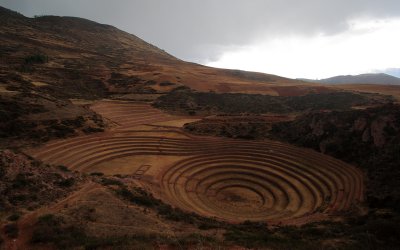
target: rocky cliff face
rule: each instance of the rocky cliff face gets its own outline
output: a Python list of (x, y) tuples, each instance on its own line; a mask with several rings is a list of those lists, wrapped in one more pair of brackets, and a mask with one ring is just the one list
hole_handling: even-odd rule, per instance
[(290, 142), (301, 146), (308, 147), (333, 156), (365, 169), (368, 176), (368, 199), (372, 206), (394, 207), (400, 211), (400, 184), (398, 180), (400, 179), (400, 105), (394, 105), (390, 104), (379, 107), (363, 110), (359, 110), (340, 112), (318, 113), (309, 114), (298, 118), (294, 121), (274, 124), (271, 134), (276, 138)]
[(378, 147), (384, 147), (387, 142), (395, 135), (399, 133), (400, 129), (398, 106), (387, 106), (383, 109), (392, 109), (390, 113), (382, 113), (382, 115), (378, 109), (371, 109), (364, 111), (357, 112), (355, 111), (345, 114), (345, 117), (342, 117), (342, 113), (336, 113), (315, 114), (300, 118), (304, 120), (310, 120), (309, 126), (305, 124), (300, 128), (305, 133), (307, 133), (322, 143), (323, 143), (325, 139), (333, 139), (330, 137), (335, 137), (335, 133), (345, 131), (365, 143)]

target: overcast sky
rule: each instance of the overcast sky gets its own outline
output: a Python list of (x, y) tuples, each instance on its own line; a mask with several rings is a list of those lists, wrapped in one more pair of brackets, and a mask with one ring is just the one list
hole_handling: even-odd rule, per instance
[(77, 16), (112, 25), (140, 37), (179, 58), (212, 66), (250, 70), (276, 74), (288, 77), (322, 78), (342, 74), (353, 74), (386, 71), (400, 73), (396, 68), (400, 68), (400, 0), (112, 0), (0, 0), (0, 4), (28, 16), (39, 15), (50, 15)]

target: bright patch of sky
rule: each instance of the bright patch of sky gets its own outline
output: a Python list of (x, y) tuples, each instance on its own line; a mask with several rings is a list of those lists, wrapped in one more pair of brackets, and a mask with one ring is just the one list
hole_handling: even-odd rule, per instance
[(348, 22), (348, 28), (340, 33), (326, 34), (321, 33), (311, 36), (288, 35), (271, 38), (266, 36), (255, 41), (248, 45), (234, 48), (225, 48), (225, 51), (218, 60), (205, 63), (210, 66), (226, 68), (242, 69), (252, 71), (267, 72), (293, 78), (308, 78), (315, 79), (325, 78), (337, 75), (356, 74), (375, 72), (382, 72), (390, 68), (399, 68), (400, 64), (400, 19), (379, 19), (375, 20), (357, 19)]

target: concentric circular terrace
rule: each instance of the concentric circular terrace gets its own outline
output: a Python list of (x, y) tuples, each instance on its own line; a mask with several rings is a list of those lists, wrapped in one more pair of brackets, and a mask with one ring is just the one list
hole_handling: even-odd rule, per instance
[(187, 210), (232, 221), (253, 220), (264, 220), (271, 221), (292, 219), (316, 213), (339, 211), (348, 209), (354, 201), (362, 201), (362, 177), (360, 172), (354, 168), (334, 159), (320, 154), (279, 143), (272, 142), (256, 143), (246, 143), (242, 141), (227, 141), (220, 145), (216, 142), (209, 152), (182, 160), (169, 168), (161, 175), (162, 185), (169, 200), (178, 206)]
[[(115, 168), (111, 161), (128, 157), (158, 157), (147, 174), (156, 181), (161, 198), (172, 205), (207, 216), (211, 216), (230, 221), (257, 220), (283, 223), (320, 214), (328, 214), (349, 209), (353, 204), (363, 200), (363, 176), (359, 170), (334, 158), (312, 151), (273, 141), (251, 141), (192, 136), (186, 134), (178, 128), (155, 126), (151, 129), (145, 129), (137, 125), (168, 121), (179, 118), (165, 114), (146, 105), (112, 102), (102, 102), (94, 106), (95, 110), (119, 125), (111, 131), (52, 142), (43, 147), (28, 152), (33, 156), (48, 163), (67, 166), (71, 169), (87, 172), (100, 164), (104, 164), (109, 168)], [(145, 166), (135, 160), (131, 166)], [(170, 157), (165, 162), (163, 157)], [(133, 174), (136, 170), (132, 167)]]

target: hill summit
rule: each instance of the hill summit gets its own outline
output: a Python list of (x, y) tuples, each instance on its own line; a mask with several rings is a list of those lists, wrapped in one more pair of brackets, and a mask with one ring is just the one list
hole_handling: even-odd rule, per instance
[(41, 16), (33, 18), (29, 18), (1, 7), (0, 12), (1, 23), (0, 28), (0, 76), (12, 72), (50, 92), (70, 98), (96, 97), (102, 97), (109, 93), (119, 94), (134, 93), (165, 93), (177, 87), (184, 85), (198, 91), (257, 93), (275, 95), (285, 95), (288, 91), (290, 95), (305, 94), (312, 92), (317, 92), (325, 87), (267, 74), (233, 70), (217, 69), (183, 61), (133, 35), (108, 25), (101, 24), (81, 18), (52, 16)]

